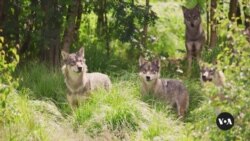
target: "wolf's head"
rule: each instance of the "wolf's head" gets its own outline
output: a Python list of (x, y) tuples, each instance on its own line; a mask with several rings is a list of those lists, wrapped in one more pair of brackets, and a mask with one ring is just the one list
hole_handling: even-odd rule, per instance
[(191, 29), (199, 26), (201, 22), (200, 9), (198, 5), (196, 5), (193, 9), (189, 9), (183, 6), (182, 7), (183, 12), (184, 16), (184, 22), (189, 29)]
[(146, 82), (150, 82), (155, 80), (159, 78), (160, 76), (160, 61), (159, 59), (155, 59), (152, 61), (151, 62), (146, 60), (142, 57), (140, 57), (139, 60), (139, 76)]
[(84, 54), (84, 50), (82, 47), (78, 52), (69, 54), (70, 53), (68, 53), (64, 51), (61, 52), (62, 58), (63, 58), (64, 66), (70, 71), (76, 73), (86, 72), (87, 71), (87, 67), (85, 63)]
[(209, 82), (213, 81), (214, 76), (215, 74), (216, 68), (210, 67), (208, 67), (202, 66), (200, 70), (200, 76), (203, 82), (206, 82), (211, 81)]

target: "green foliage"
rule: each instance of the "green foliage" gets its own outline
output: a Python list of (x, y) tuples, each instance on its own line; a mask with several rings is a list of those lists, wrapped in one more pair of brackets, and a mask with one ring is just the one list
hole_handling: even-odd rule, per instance
[[(176, 3), (172, 2), (168, 2), (166, 3), (157, 3), (151, 8), (156, 12), (159, 17), (154, 27), (150, 28), (150, 32), (156, 39), (156, 41), (152, 43), (149, 47), (152, 51), (158, 55), (169, 57), (178, 58), (183, 57), (183, 53), (179, 51), (185, 50), (184, 39), (184, 30), (183, 15), (180, 6)], [(157, 7), (161, 7), (160, 9)], [(174, 12), (171, 11), (176, 11)]]
[(27, 139), (32, 140), (44, 141), (48, 140), (48, 138), (45, 132), (43, 127), (39, 124), (37, 122), (27, 97), (21, 96), (20, 96), (14, 91), (10, 91), (5, 99), (6, 105), (4, 109), (1, 108), (0, 121), (0, 131), (1, 137), (0, 135), (0, 140), (12, 140), (16, 141), (27, 140)]
[[(249, 79), (250, 73), (248, 68), (250, 67), (249, 60), (250, 51), (249, 48), (249, 44), (244, 36), (241, 31), (244, 30), (236, 23), (232, 22), (227, 19), (221, 19), (218, 26), (219, 40), (218, 46), (214, 49), (208, 52), (204, 55), (204, 59), (208, 62), (212, 62), (217, 59), (217, 70), (224, 70), (226, 77), (226, 85), (224, 89), (219, 89), (213, 85), (206, 85), (206, 87), (202, 89), (205, 99), (199, 108), (197, 108), (190, 112), (190, 117), (188, 118), (192, 121), (196, 121), (196, 123), (191, 125), (191, 129), (194, 131), (193, 134), (196, 138), (204, 140), (244, 140), (249, 138), (249, 120), (250, 116), (244, 113), (249, 113), (248, 107), (250, 106), (249, 103), (250, 98), (249, 95)], [(219, 113), (224, 111), (229, 112), (233, 114), (235, 121), (235, 125), (231, 130), (227, 132), (223, 132), (218, 129), (215, 124), (210, 124), (215, 122), (215, 119)], [(216, 16), (222, 16), (227, 13), (221, 13)], [(228, 24), (228, 29), (224, 28)]]
[(64, 82), (63, 76), (60, 70), (54, 72), (49, 70), (44, 64), (37, 65), (37, 63), (33, 62), (19, 68), (19, 70), (16, 74), (20, 79), (20, 85), (19, 89), (26, 88), (27, 88), (31, 91), (30, 98), (35, 99), (45, 100), (47, 99), (51, 100), (56, 103), (57, 106), (66, 113), (70, 110), (66, 101), (66, 97), (65, 93), (66, 89)]
[[(0, 75), (1, 73), (0, 82), (0, 140), (10, 140), (19, 141), (28, 139), (33, 140), (40, 140), (44, 141), (48, 139), (47, 138), (44, 133), (43, 128), (38, 124), (36, 122), (29, 104), (27, 97), (19, 95), (15, 88), (16, 88), (18, 84), (16, 79), (13, 79), (12, 74), (14, 71), (19, 60), (19, 57), (16, 52), (16, 48), (10, 47), (4, 43), (4, 38), (0, 36)], [(22, 94), (26, 92), (24, 89), (22, 92)], [(4, 47), (8, 47), (8, 50), (6, 48), (4, 51)]]
[(190, 9), (195, 7), (197, 4), (202, 8), (200, 9), (204, 11), (206, 8), (207, 0), (185, 0), (184, 4), (185, 6), (186, 7)]
[[(6, 45), (8, 48), (8, 45), (4, 43), (4, 39), (1, 35), (0, 38), (0, 75), (1, 73), (0, 82), (0, 94), (1, 92), (0, 99), (0, 113), (5, 113), (6, 109), (6, 104), (7, 104), (6, 100), (8, 96), (17, 84), (13, 79), (11, 76), (11, 75), (15, 69), (16, 66), (19, 60), (18, 56), (16, 53), (16, 49), (12, 47), (9, 48), (9, 50), (5, 51), (4, 48)], [(1, 116), (0, 124), (5, 118), (5, 116)], [(0, 32), (2, 32), (1, 29)]]

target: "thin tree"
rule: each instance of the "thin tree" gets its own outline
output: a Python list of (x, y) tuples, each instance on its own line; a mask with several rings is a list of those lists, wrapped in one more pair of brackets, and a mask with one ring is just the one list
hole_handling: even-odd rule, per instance
[(215, 13), (217, 6), (217, 0), (211, 0), (210, 11), (210, 32), (211, 30), (210, 39), (210, 48), (212, 48), (216, 47), (217, 39), (217, 21), (215, 17)]
[(63, 17), (63, 13), (64, 12), (60, 11), (59, 5), (60, 7), (59, 1), (55, 0), (41, 0), (41, 7), (44, 14), (43, 24), (41, 32), (43, 39), (42, 37), (41, 45), (42, 47), (40, 51), (40, 59), (44, 62), (48, 64), (53, 68), (54, 68), (60, 64), (60, 52), (61, 40), (60, 35), (62, 28)]
[(210, 25), (209, 27), (210, 23), (209, 25), (210, 21), (210, 17), (209, 12), (210, 14), (209, 9), (209, 1), (207, 0), (206, 3), (206, 15), (207, 29), (207, 35), (206, 39), (207, 37), (206, 42), (207, 46), (209, 44), (210, 32)]
[(2, 25), (4, 14), (4, 0), (0, 0), (0, 22), (1, 20), (0, 24), (0, 28), (2, 28), (1, 25), (2, 27), (1, 23)]
[(76, 36), (75, 37), (75, 32), (77, 32), (80, 25), (81, 15), (83, 13), (79, 12), (79, 11), (81, 7), (81, 0), (73, 0), (69, 6), (68, 5), (68, 9), (66, 21), (66, 25), (62, 41), (62, 49), (67, 52), (69, 52), (69, 49), (72, 44), (73, 41)]
[(147, 40), (148, 34), (147, 36), (148, 32), (148, 26), (149, 14), (150, 4), (149, 6), (150, 0), (146, 0), (145, 16), (144, 26), (143, 29), (143, 33), (142, 44), (144, 48), (147, 48)]
[(241, 12), (240, 13), (240, 8), (238, 0), (230, 0), (230, 2), (229, 7), (230, 5), (229, 10), (228, 16), (231, 21), (235, 21), (237, 18), (237, 23), (240, 24), (242, 23), (240, 18)]

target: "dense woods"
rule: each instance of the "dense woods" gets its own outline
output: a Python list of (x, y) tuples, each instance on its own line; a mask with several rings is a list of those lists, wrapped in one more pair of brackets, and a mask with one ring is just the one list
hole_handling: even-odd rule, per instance
[[(63, 140), (69, 140), (73, 138), (81, 140), (99, 140), (105, 138), (109, 140), (246, 140), (250, 138), (250, 92), (250, 9), (250, 0), (244, 0), (119, 0), (0, 0), (0, 140), (52, 140), (58, 136)], [(84, 47), (86, 62), (89, 72), (99, 71), (108, 74), (111, 78), (114, 88), (109, 92), (96, 92), (94, 96), (73, 113), (66, 100), (66, 88), (60, 68), (63, 64), (60, 51), (73, 52), (77, 51), (80, 47)], [(176, 116), (168, 106), (151, 97), (141, 98), (139, 87), (140, 82), (138, 76), (138, 60), (140, 55), (149, 58), (161, 58), (161, 77), (182, 79), (190, 94), (190, 106), (186, 120), (176, 120)], [(185, 46), (185, 25), (181, 6), (191, 9), (198, 5), (201, 12), (202, 24), (206, 37), (206, 41), (201, 56), (201, 61), (223, 71), (226, 77), (226, 86), (221, 90), (212, 85), (204, 88), (200, 83), (200, 62), (193, 61), (191, 75), (187, 76), (187, 58)], [(232, 112), (235, 119), (235, 125), (231, 130), (224, 132), (218, 129), (214, 121), (217, 115), (224, 111)], [(63, 136), (57, 134), (57, 130), (62, 132)], [(56, 120), (63, 126), (57, 126)], [(49, 128), (55, 130), (47, 132)]]
[(156, 20), (156, 15), (151, 9), (147, 0), (145, 5), (133, 2), (135, 0), (127, 1), (111, 1), (107, 0), (99, 1), (94, 0), (88, 1), (76, 0), (78, 1), (71, 1), (67, 0), (61, 1), (53, 0), (48, 1), (44, 0), (40, 1), (39, 0), (23, 1), (22, 2), (16, 1), (9, 1), (1, 0), (1, 23), (0, 28), (3, 30), (2, 35), (5, 39), (5, 44), (18, 45), (18, 50), (21, 58), (29, 58), (31, 57), (47, 63), (57, 67), (60, 63), (60, 52), (62, 49), (68, 52), (74, 46), (80, 47), (76, 44), (79, 43), (79, 29), (86, 16), (92, 13), (97, 17), (95, 35), (102, 44), (105, 49), (108, 57), (111, 49), (110, 44), (111, 40), (115, 40), (118, 39), (123, 42), (129, 42), (135, 35), (135, 30), (143, 29), (142, 37), (139, 42), (146, 46), (147, 38), (147, 30), (148, 24), (152, 23)]
[[(130, 43), (134, 47), (139, 47), (141, 54), (147, 47), (147, 42), (153, 39), (155, 35), (149, 35), (148, 30), (149, 26), (153, 26), (158, 17), (152, 9), (149, 0), (141, 1), (139, 2), (134, 0), (122, 1), (111, 1), (107, 0), (99, 1), (94, 0), (86, 1), (81, 0), (73, 1), (66, 0), (58, 1), (35, 0), (17, 1), (11, 1), (1, 0), (0, 7), (0, 21), (1, 19), (0, 28), (4, 31), (0, 34), (5, 38), (5, 43), (13, 46), (17, 46), (18, 52), (21, 58), (35, 58), (48, 63), (54, 66), (58, 66), (60, 63), (60, 51), (64, 50), (68, 52), (72, 48), (77, 48), (80, 46), (86, 46), (79, 37), (79, 32), (81, 25), (88, 26), (91, 24), (86, 17), (91, 14), (97, 17), (95, 24), (95, 32), (94, 36), (98, 39), (97, 42), (101, 43), (108, 57), (112, 52), (111, 42), (117, 40)], [(221, 19), (220, 15), (216, 15), (216, 11), (225, 12), (227, 11), (229, 20), (233, 22), (236, 20), (238, 24), (244, 24), (246, 30), (249, 25), (248, 4), (247, 0), (241, 2), (240, 4), (238, 0), (222, 1), (216, 1), (212, 0), (207, 2), (202, 0), (198, 3), (207, 3), (205, 5), (201, 4), (201, 8), (206, 12), (207, 20), (207, 31), (207, 41), (207, 45), (212, 48), (216, 47), (218, 33), (217, 32), (217, 24)], [(191, 7), (194, 2), (187, 2)], [(88, 33), (82, 33), (88, 35)]]

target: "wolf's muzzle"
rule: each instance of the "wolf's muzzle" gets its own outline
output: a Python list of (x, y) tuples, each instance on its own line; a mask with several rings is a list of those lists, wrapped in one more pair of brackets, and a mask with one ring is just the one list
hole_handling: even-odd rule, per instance
[(77, 67), (78, 71), (81, 72), (82, 71), (82, 67)]
[(149, 81), (150, 81), (150, 76), (146, 76), (146, 80)]
[(202, 80), (205, 82), (210, 81), (211, 83), (212, 79), (213, 78), (207, 78), (206, 76), (202, 76)]
[(191, 27), (194, 27), (194, 23), (191, 23)]

